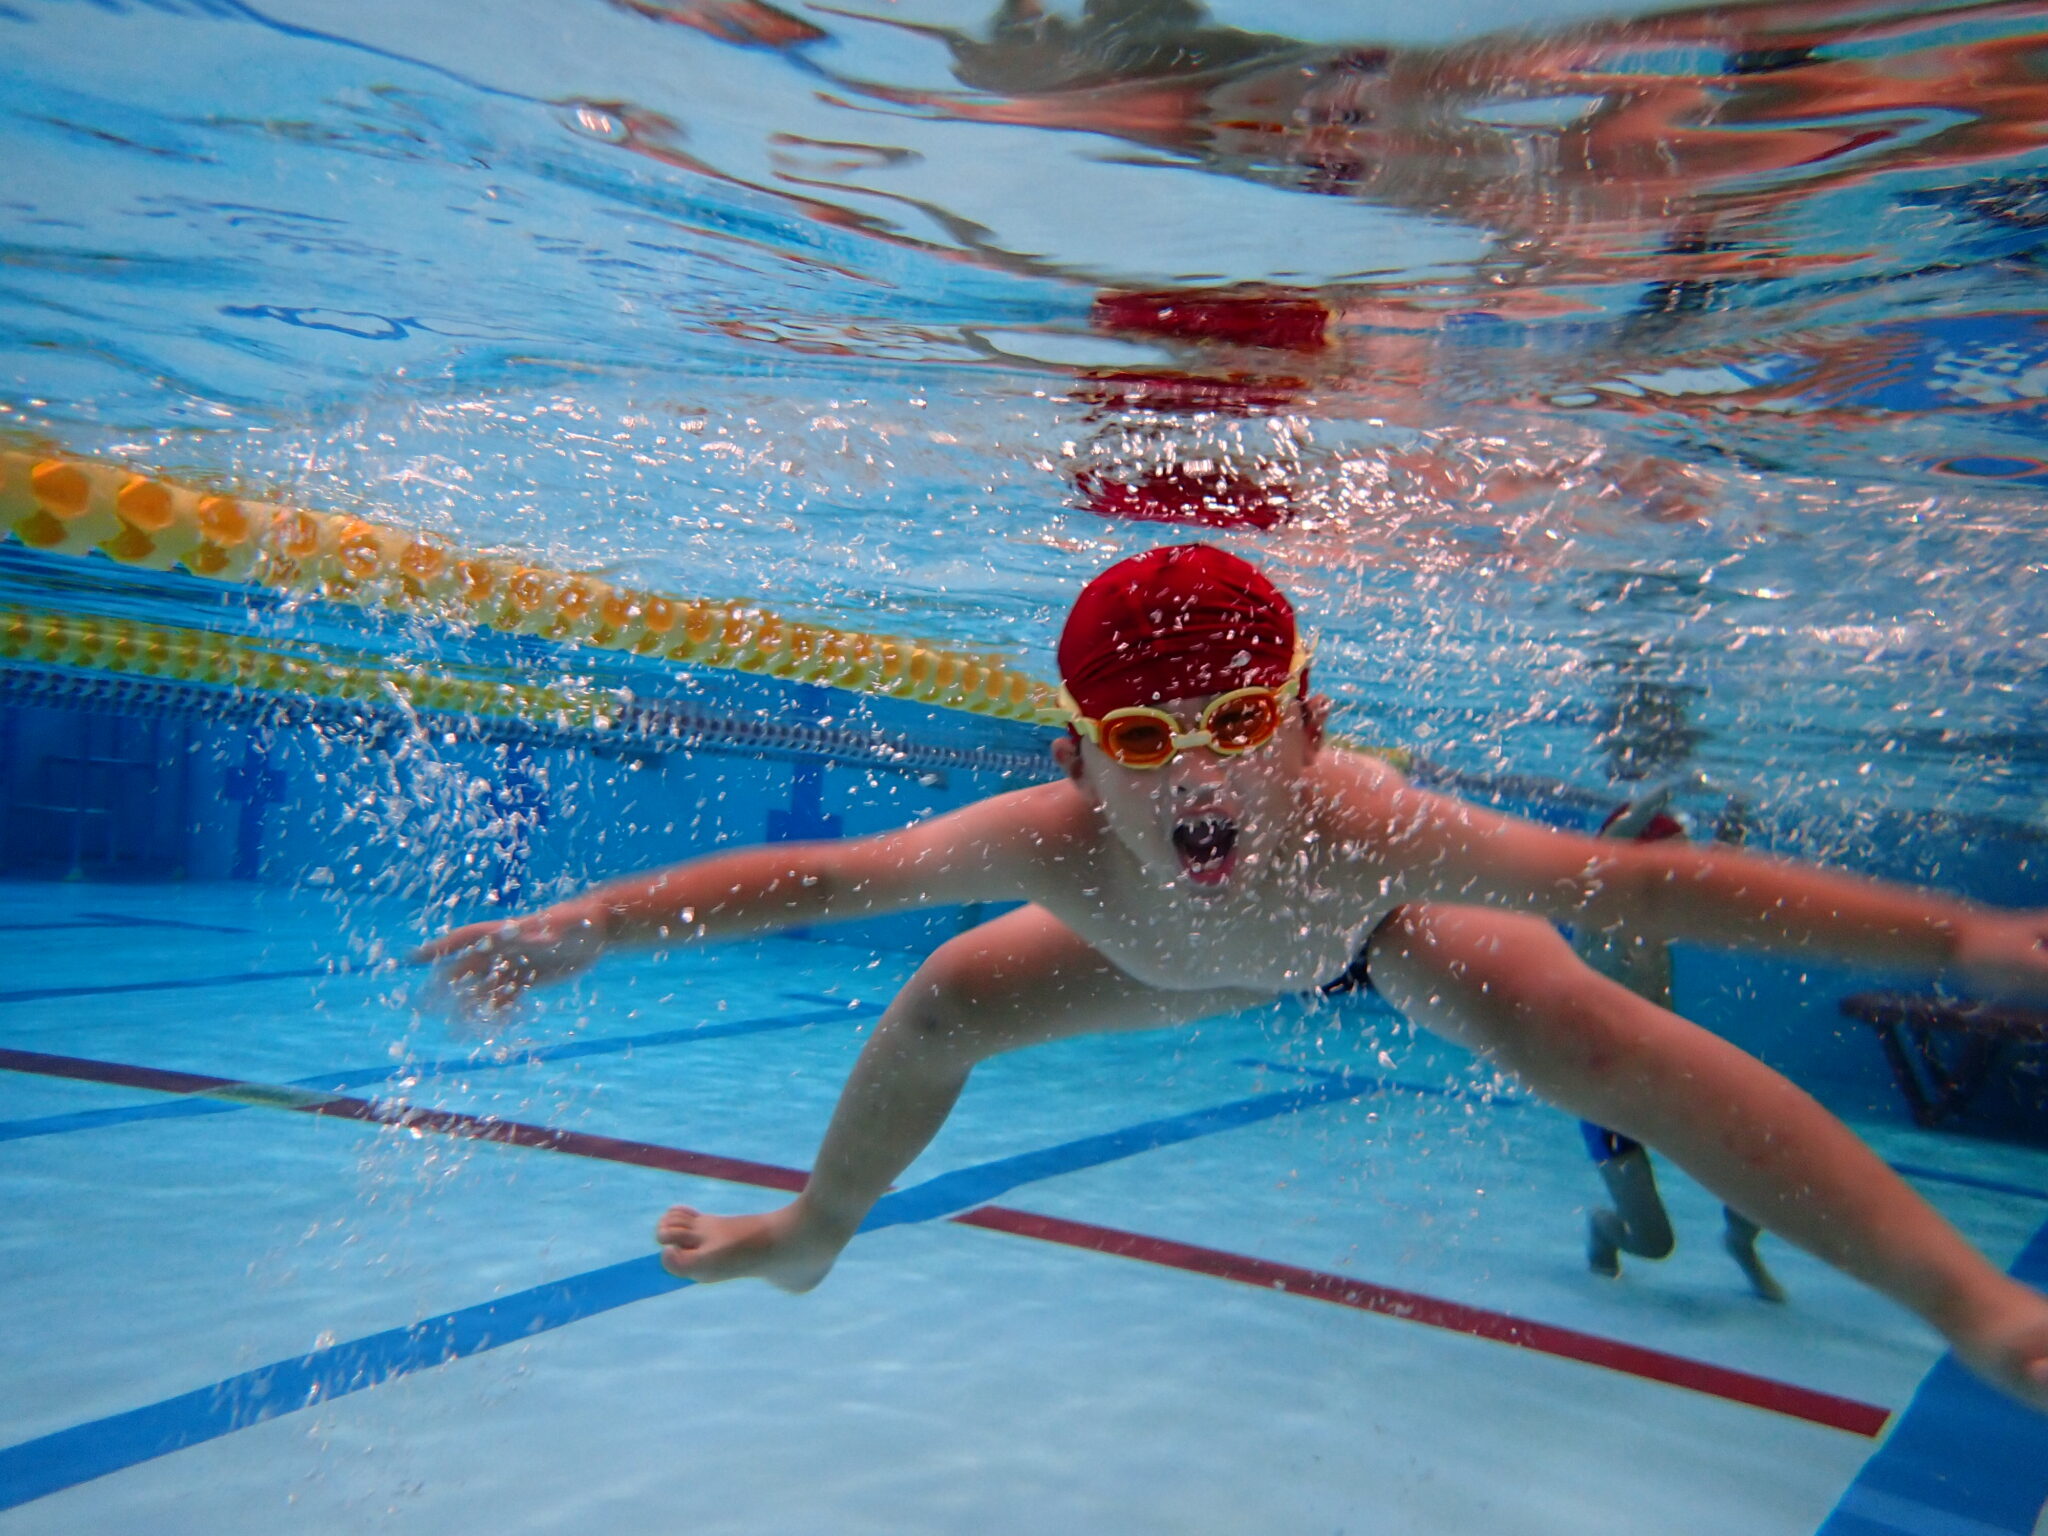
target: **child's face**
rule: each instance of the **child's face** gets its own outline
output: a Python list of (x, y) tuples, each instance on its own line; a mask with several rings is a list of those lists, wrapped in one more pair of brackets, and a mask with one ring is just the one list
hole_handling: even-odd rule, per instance
[[(1248, 752), (1224, 757), (1203, 746), (1180, 752), (1159, 769), (1141, 770), (1120, 766), (1091, 741), (1063, 740), (1055, 750), (1072, 778), (1096, 801), (1111, 831), (1153, 878), (1195, 894), (1223, 895), (1277, 857), (1292, 855), (1303, 824), (1301, 814), (1309, 767), (1318, 743), (1321, 699), (1288, 701), (1280, 728), (1269, 742)], [(1161, 704), (1190, 733), (1214, 694)]]

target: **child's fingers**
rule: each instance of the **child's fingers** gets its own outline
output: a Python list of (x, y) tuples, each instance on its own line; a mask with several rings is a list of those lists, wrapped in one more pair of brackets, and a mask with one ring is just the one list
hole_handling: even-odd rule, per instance
[(429, 963), (472, 945), (505, 924), (485, 922), (466, 925), (416, 947), (407, 956), (408, 963)]
[(492, 975), (504, 968), (504, 958), (484, 948), (472, 948), (462, 954), (445, 968), (442, 979), (449, 984), (461, 984)]
[(504, 919), (484, 921), (465, 925), (417, 947), (408, 958), (415, 963), (428, 963), (465, 950), (486, 954), (507, 946), (529, 928), (531, 920)]

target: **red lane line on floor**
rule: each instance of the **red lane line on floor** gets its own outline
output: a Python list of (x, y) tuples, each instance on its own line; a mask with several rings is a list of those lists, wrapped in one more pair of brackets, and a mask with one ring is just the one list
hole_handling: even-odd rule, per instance
[(5, 1048), (0, 1048), (0, 1068), (35, 1074), (176, 1093), (194, 1093), (236, 1085), (236, 1079), (133, 1066), (125, 1064)]
[[(348, 1096), (302, 1093), (303, 1102), (267, 1100), (267, 1106), (318, 1116), (405, 1127), (474, 1140), (511, 1144), (733, 1182), (794, 1191), (802, 1189), (807, 1176), (798, 1170), (681, 1149), (451, 1111), (421, 1109), (397, 1102), (379, 1103)], [(0, 1047), (0, 1069), (175, 1093), (217, 1092), (224, 1089), (261, 1089), (266, 1086), (239, 1080)]]
[(1338, 1275), (1079, 1222), (992, 1206), (950, 1217), (955, 1222), (1114, 1255), (1311, 1298), (1517, 1346), (1714, 1396), (1868, 1437), (1876, 1437), (1890, 1415), (1883, 1407), (1577, 1331)]
[(300, 1112), (416, 1129), (483, 1141), (509, 1144), (726, 1181), (799, 1192), (808, 1180), (804, 1171), (660, 1145), (447, 1111), (421, 1109), (397, 1104), (379, 1105), (358, 1099), (335, 1098), (302, 1107)]
[[(984, 1206), (946, 1218), (952, 1222), (1272, 1289), (1515, 1346), (1678, 1387), (1870, 1438), (1878, 1435), (1890, 1410), (1859, 1401), (1578, 1331), (1346, 1277), (1136, 1233), (996, 1206)], [(275, 1108), (546, 1150), (761, 1187), (800, 1191), (807, 1179), (803, 1171), (654, 1144), (448, 1111), (334, 1096)], [(181, 1093), (263, 1086), (230, 1079), (0, 1047), (0, 1069)]]

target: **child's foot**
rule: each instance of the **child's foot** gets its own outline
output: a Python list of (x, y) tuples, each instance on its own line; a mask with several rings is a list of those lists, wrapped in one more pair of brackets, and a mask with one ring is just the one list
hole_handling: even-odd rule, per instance
[(1976, 1318), (1958, 1327), (1949, 1337), (1959, 1357), (1990, 1382), (2044, 1413), (2048, 1413), (2048, 1297), (2022, 1284), (2009, 1281), (2009, 1287), (1994, 1304), (1981, 1310)]
[(700, 1282), (712, 1282), (745, 1277), (760, 1277), (784, 1290), (799, 1294), (815, 1287), (830, 1270), (843, 1244), (804, 1226), (793, 1203), (770, 1213), (741, 1216), (706, 1215), (686, 1206), (674, 1206), (660, 1218), (656, 1230), (663, 1267), (674, 1276)]

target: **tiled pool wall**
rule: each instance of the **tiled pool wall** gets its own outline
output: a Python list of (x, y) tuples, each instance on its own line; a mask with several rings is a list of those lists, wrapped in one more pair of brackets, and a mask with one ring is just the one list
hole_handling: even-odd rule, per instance
[[(0, 878), (178, 881), (244, 880), (397, 897), (472, 915), (529, 907), (589, 882), (735, 844), (867, 834), (930, 816), (1050, 775), (1049, 732), (899, 701), (771, 680), (694, 673), (675, 703), (697, 727), (681, 739), (656, 732), (603, 741), (512, 722), (411, 721), (388, 711), (341, 708), (314, 722), (248, 709), (223, 691), (186, 690), (103, 702), (82, 674), (57, 698), (0, 701)], [(830, 936), (871, 947), (922, 948), (960, 927), (962, 913), (904, 915), (832, 929)]]

